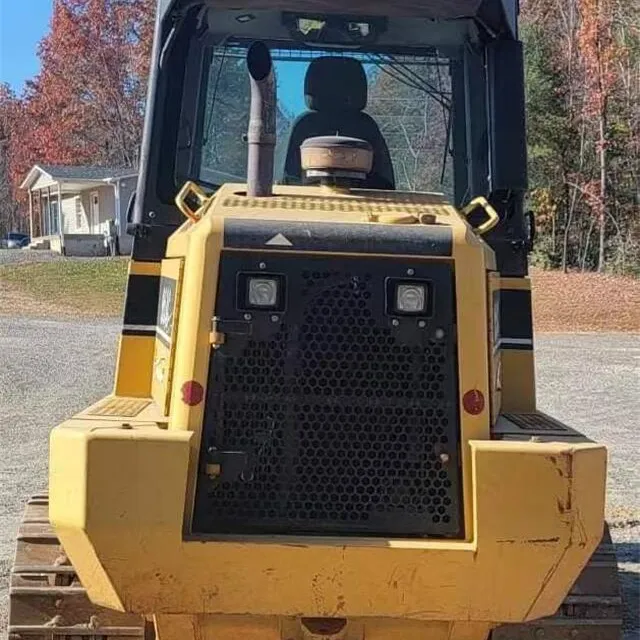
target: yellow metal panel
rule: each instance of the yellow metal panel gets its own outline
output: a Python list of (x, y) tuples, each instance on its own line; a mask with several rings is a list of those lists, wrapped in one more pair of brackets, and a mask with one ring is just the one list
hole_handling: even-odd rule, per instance
[[(472, 499), (471, 454), (470, 450), (466, 445), (469, 441), (489, 438), (490, 430), (490, 412), (491, 392), (489, 383), (487, 285), (487, 271), (491, 266), (487, 264), (484, 245), (463, 219), (459, 218), (461, 223), (453, 228), (454, 233), (453, 256), (455, 260), (455, 286), (457, 311), (458, 351), (459, 408), (462, 450), (463, 456), (464, 517), (467, 539), (470, 540), (474, 534), (471, 526), (473, 509)], [(465, 393), (472, 390), (479, 390), (485, 398), (485, 409), (478, 415), (470, 415), (463, 408), (462, 399)]]
[[(533, 350), (503, 349), (501, 353), (502, 383), (502, 411), (507, 412), (531, 412), (536, 410), (535, 354)], [(531, 291), (531, 280), (526, 277), (521, 278), (500, 278), (500, 290), (506, 290)]]
[[(140, 428), (93, 428), (91, 421), (76, 420), (55, 429), (52, 436), (51, 493), (53, 523), (95, 602), (114, 607), (125, 601), (129, 609), (142, 612), (278, 615), (283, 616), (397, 617), (437, 621), (516, 622), (554, 613), (577, 575), (599, 543), (603, 528), (606, 455), (604, 448), (591, 444), (470, 442), (476, 536), (471, 542), (444, 540), (335, 539), (300, 537), (233, 537), (184, 539), (182, 511), (189, 470), (190, 441), (195, 437), (187, 431)], [(64, 463), (82, 447), (77, 439), (84, 440), (83, 465)], [(117, 599), (102, 586), (105, 580), (111, 584)], [(96, 576), (95, 557), (100, 561), (100, 576)]]
[[(144, 336), (121, 335), (119, 346), (114, 387), (114, 395), (120, 396), (149, 397), (151, 389), (151, 376), (153, 357), (154, 339), (152, 335)], [(132, 259), (129, 263), (128, 276), (160, 276), (160, 263), (136, 261)]]
[(154, 401), (160, 405), (163, 409), (163, 414), (168, 415), (170, 395), (171, 389), (169, 385), (169, 372), (171, 368), (172, 351), (168, 345), (167, 345), (156, 336), (155, 342), (151, 389), (151, 395)]
[[(168, 279), (175, 281), (175, 293), (171, 312), (173, 313), (172, 331), (170, 336), (156, 336), (152, 380), (152, 397), (163, 410), (165, 415), (169, 415), (172, 386), (173, 370), (175, 358), (175, 338), (178, 331), (180, 302), (182, 293), (182, 279), (183, 259), (167, 259), (162, 261), (161, 279), (161, 287), (163, 280)], [(168, 343), (164, 342), (168, 338)]]
[(151, 376), (154, 354), (154, 346), (155, 340), (153, 336), (138, 336), (122, 335), (120, 339), (120, 345), (116, 370), (116, 375), (113, 395), (143, 398), (149, 398), (151, 391)]
[(137, 261), (132, 259), (129, 264), (129, 275), (154, 276), (160, 276), (161, 266), (160, 262), (149, 262)]
[(155, 619), (156, 636), (158, 640), (295, 640), (469, 640), (486, 640), (490, 631), (489, 625), (482, 623), (454, 622), (432, 622), (370, 618), (364, 619), (348, 619), (344, 628), (339, 633), (322, 636), (310, 634), (299, 619), (287, 618), (251, 616), (173, 615), (157, 615)]
[(119, 417), (136, 417), (150, 404), (151, 400), (133, 398), (109, 397), (88, 411), (87, 414), (92, 416)]
[(531, 280), (527, 277), (500, 277), (500, 289), (517, 290), (531, 290)]
[[(402, 214), (418, 218), (424, 214), (434, 215), (438, 224), (462, 224), (458, 213), (442, 194), (355, 190), (343, 192), (338, 196), (335, 190), (310, 186), (303, 187), (274, 185), (274, 197), (261, 199), (246, 197), (246, 185), (230, 185), (222, 186), (201, 213), (202, 219), (213, 216), (252, 218), (278, 220), (286, 219), (347, 223), (357, 223), (377, 221), (393, 223)], [(185, 255), (187, 239), (193, 228), (201, 224), (202, 220), (197, 224), (187, 223), (176, 232), (169, 243), (167, 255), (174, 257)]]
[(501, 355), (503, 376), (502, 377), (502, 412), (527, 413), (535, 411), (536, 407), (536, 392), (535, 373), (534, 352), (530, 350), (526, 351), (520, 350), (502, 350)]
[(488, 323), (488, 349), (490, 361), (491, 410), (491, 421), (494, 425), (501, 410), (502, 398), (502, 364), (500, 351), (495, 347), (498, 339), (497, 331), (499, 326), (499, 316), (500, 310), (496, 303), (500, 284), (500, 277), (498, 272), (488, 272), (487, 306), (489, 314)]
[[(110, 608), (124, 611), (122, 603), (112, 584), (101, 565), (94, 546), (84, 530), (85, 524), (90, 517), (90, 511), (100, 506), (88, 502), (89, 495), (86, 484), (87, 476), (86, 472), (89, 456), (87, 445), (87, 432), (83, 429), (76, 431), (69, 429), (64, 439), (55, 438), (53, 432), (50, 441), (50, 458), (49, 471), (50, 479), (56, 478), (60, 481), (55, 483), (60, 490), (54, 492), (49, 504), (49, 518), (52, 523), (59, 521), (60, 525), (57, 531), (59, 535), (63, 535), (66, 543), (76, 557), (82, 558), (83, 574), (90, 582), (92, 592), (99, 601), (109, 603)], [(79, 482), (68, 481), (74, 478)]]
[(195, 407), (187, 406), (182, 400), (182, 387), (186, 382), (196, 381), (206, 390), (211, 349), (210, 338), (218, 280), (218, 269), (223, 240), (223, 218), (208, 216), (187, 230), (188, 250), (185, 260), (182, 284), (182, 300), (179, 312), (179, 326), (176, 338), (176, 355), (172, 388), (170, 429), (193, 431), (191, 450), (188, 484), (184, 514), (186, 528), (190, 527), (197, 475), (201, 434), (204, 417), (204, 401)]

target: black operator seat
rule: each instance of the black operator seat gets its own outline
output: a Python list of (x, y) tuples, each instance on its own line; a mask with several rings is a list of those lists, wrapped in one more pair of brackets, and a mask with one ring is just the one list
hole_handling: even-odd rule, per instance
[(375, 120), (364, 112), (368, 98), (368, 84), (363, 65), (356, 59), (343, 57), (323, 57), (314, 60), (310, 65), (305, 80), (305, 99), (309, 111), (299, 116), (293, 125), (289, 141), (284, 174), (285, 183), (302, 184), (302, 174), (300, 149), (303, 142), (309, 138), (335, 135), (363, 139), (372, 145), (374, 153), (373, 169), (363, 186), (372, 189), (395, 190), (395, 176), (388, 146)]

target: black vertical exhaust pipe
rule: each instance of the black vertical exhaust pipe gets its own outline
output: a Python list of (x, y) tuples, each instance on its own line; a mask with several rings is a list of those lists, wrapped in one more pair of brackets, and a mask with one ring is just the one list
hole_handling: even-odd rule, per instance
[(264, 42), (258, 41), (251, 45), (247, 54), (247, 63), (251, 87), (251, 100), (248, 136), (248, 146), (247, 192), (249, 197), (266, 197), (272, 195), (274, 172), (274, 161), (276, 138), (276, 108), (277, 100), (275, 76), (270, 51)]

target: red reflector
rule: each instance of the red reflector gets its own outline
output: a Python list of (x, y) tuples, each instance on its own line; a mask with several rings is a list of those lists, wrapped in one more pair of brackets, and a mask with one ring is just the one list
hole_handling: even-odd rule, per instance
[(182, 401), (189, 406), (195, 406), (202, 402), (204, 395), (204, 390), (201, 384), (196, 381), (187, 381), (182, 387)]
[(479, 415), (485, 409), (485, 400), (481, 391), (474, 389), (465, 393), (463, 397), (463, 407), (466, 412), (472, 415)]

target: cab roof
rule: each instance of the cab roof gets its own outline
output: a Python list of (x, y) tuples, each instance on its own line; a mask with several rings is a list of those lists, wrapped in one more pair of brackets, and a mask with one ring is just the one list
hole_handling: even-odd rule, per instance
[(306, 13), (329, 14), (333, 13), (354, 15), (424, 18), (436, 20), (476, 19), (496, 36), (517, 38), (517, 19), (519, 11), (519, 0), (350, 0), (347, 8), (344, 0), (159, 0), (159, 9), (162, 15), (173, 8), (180, 8), (201, 4), (216, 10), (279, 10)]

